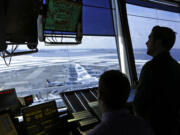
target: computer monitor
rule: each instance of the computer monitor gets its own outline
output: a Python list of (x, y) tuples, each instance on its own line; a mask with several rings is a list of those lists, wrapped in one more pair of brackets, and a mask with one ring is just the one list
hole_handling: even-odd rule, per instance
[(19, 101), (17, 97), (17, 95), (15, 89), (16, 88), (10, 88), (12, 89), (8, 89), (0, 91), (0, 111), (4, 110), (9, 109), (13, 112), (12, 113), (16, 115), (18, 113), (19, 113), (20, 108), (21, 106)]
[(9, 111), (3, 111), (1, 112), (0, 113), (0, 134), (3, 135), (18, 135), (17, 131), (14, 125), (14, 123), (12, 119), (11, 115)]
[(24, 119), (24, 123), (26, 132), (27, 135), (44, 134), (53, 135), (58, 130), (56, 130), (58, 127), (58, 114), (56, 105), (55, 101), (51, 101), (49, 102), (48, 102), (41, 104), (25, 108), (22, 111)]
[(77, 32), (77, 27), (78, 23), (81, 19), (82, 7), (82, 3), (76, 0), (49, 0), (47, 4), (48, 4), (48, 9), (47, 16), (45, 22), (45, 30), (55, 31), (66, 32)]
[(38, 42), (37, 39), (37, 19), (39, 7), (39, 1), (37, 0), (8, 0), (7, 4), (6, 5), (6, 41), (9, 41), (13, 43), (26, 43), (26, 42), (30, 43), (34, 43)]

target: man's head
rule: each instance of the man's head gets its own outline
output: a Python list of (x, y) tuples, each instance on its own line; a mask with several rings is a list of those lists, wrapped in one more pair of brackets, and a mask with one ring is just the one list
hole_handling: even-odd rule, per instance
[(147, 54), (153, 56), (155, 56), (161, 53), (162, 52), (166, 51), (166, 52), (170, 50), (173, 46), (175, 42), (176, 36), (175, 32), (171, 29), (167, 27), (165, 27), (155, 26), (155, 28), (154, 26), (150, 35), (149, 34), (149, 39), (146, 44), (147, 46)]
[(129, 96), (130, 90), (130, 84), (128, 78), (123, 74), (120, 71), (116, 70), (109, 70), (111, 71), (107, 71), (102, 74), (99, 81), (98, 96), (99, 105), (100, 105), (102, 112), (116, 110), (118, 110), (125, 106), (127, 100)]

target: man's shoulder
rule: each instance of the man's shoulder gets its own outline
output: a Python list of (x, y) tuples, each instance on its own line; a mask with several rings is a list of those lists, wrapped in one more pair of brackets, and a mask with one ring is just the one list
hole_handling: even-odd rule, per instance
[(122, 125), (120, 126), (124, 129), (125, 129), (129, 130), (128, 135), (132, 134), (137, 135), (146, 135), (144, 134), (149, 135), (154, 135), (153, 131), (151, 127), (148, 122), (143, 119), (142, 117), (134, 116), (130, 116), (124, 119), (126, 120), (122, 123), (121, 123)]
[(149, 135), (153, 135), (152, 129), (146, 121), (140, 117), (132, 116), (126, 116), (122, 117), (117, 117), (116, 120), (114, 119), (109, 120), (101, 123), (87, 133), (87, 135), (110, 135), (108, 134), (114, 135), (118, 133), (122, 133), (125, 129), (127, 131), (127, 135), (133, 134), (136, 135), (145, 135), (143, 134)]
[(153, 61), (152, 60), (147, 62), (143, 65), (141, 72), (141, 77), (142, 75), (145, 76), (143, 75), (148, 76), (148, 74), (151, 74), (153, 67)]
[(104, 123), (101, 123), (99, 124), (88, 132), (87, 133), (86, 135), (106, 135), (107, 133), (105, 131), (106, 127), (105, 127)]
[(172, 57), (171, 58), (170, 62), (172, 63), (172, 66), (174, 66), (178, 68), (180, 68), (180, 63)]
[(153, 60), (149, 60), (151, 61), (147, 61), (144, 65), (143, 67), (151, 67), (153, 63)]
[(124, 119), (129, 123), (126, 124), (130, 126), (130, 125), (134, 127), (142, 127), (146, 126), (144, 127), (149, 127), (148, 123), (141, 117), (137, 116), (129, 116)]

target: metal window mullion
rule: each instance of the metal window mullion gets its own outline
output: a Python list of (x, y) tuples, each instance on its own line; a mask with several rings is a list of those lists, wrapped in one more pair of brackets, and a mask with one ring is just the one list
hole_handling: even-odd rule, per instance
[(116, 10), (114, 11), (113, 12), (113, 17), (115, 29), (116, 41), (117, 50), (118, 54), (119, 64), (120, 62), (121, 71), (126, 74), (129, 80), (131, 80), (130, 77), (129, 68), (127, 60), (127, 56), (125, 48), (125, 43), (123, 35), (121, 20), (119, 13), (118, 1), (116, 0), (112, 0), (112, 8)]

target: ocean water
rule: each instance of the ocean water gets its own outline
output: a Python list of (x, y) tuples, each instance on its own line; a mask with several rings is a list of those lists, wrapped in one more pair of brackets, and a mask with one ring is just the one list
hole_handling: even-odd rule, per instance
[[(37, 53), (34, 54), (15, 57), (12, 58), (12, 62), (9, 67), (5, 66), (4, 62), (1, 58), (0, 63), (0, 89), (15, 88), (18, 94), (22, 96), (32, 94), (40, 95), (41, 99), (49, 97), (55, 99), (60, 92), (75, 90), (90, 87), (97, 87), (98, 81), (101, 74), (106, 71), (112, 69), (119, 69), (119, 66), (117, 52), (115, 49), (71, 49), (73, 50), (67, 49), (62, 49), (60, 50), (41, 50)], [(135, 49), (134, 52), (137, 75), (139, 75), (143, 66), (147, 61), (153, 59), (146, 54), (146, 49)], [(178, 61), (180, 61), (180, 49), (173, 49), (171, 52), (172, 56)], [(131, 92), (130, 100), (133, 100), (133, 98), (135, 91)]]
[[(152, 59), (152, 57), (147, 55), (146, 53), (146, 49), (134, 49), (134, 55), (136, 60), (148, 60)], [(173, 58), (174, 58), (178, 61), (180, 61), (180, 49), (172, 49), (170, 52)]]

